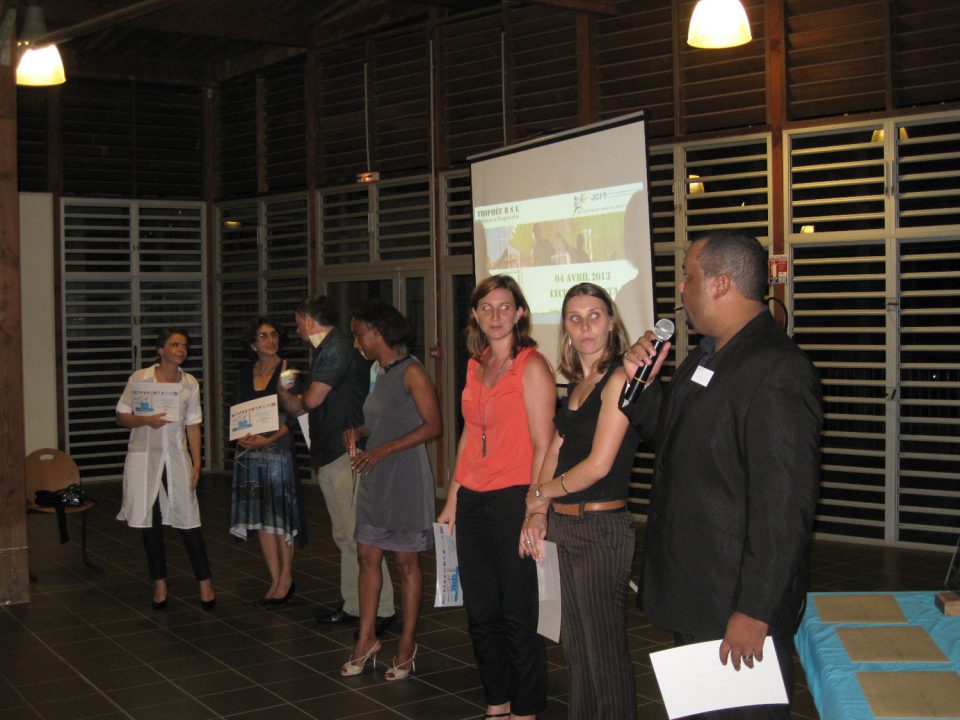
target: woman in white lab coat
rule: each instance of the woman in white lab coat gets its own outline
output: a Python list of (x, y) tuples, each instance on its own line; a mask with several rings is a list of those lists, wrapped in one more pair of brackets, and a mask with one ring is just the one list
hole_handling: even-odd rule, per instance
[[(201, 461), (201, 429), (202, 415), (199, 384), (195, 378), (180, 368), (188, 353), (188, 334), (179, 328), (165, 328), (160, 331), (157, 340), (158, 363), (131, 374), (115, 410), (118, 424), (131, 430), (124, 470), (122, 507), (116, 518), (141, 531), (151, 577), (154, 583), (153, 608), (161, 611), (167, 604), (167, 573), (162, 525), (170, 525), (178, 529), (199, 585), (201, 605), (205, 609), (214, 608), (215, 599), (208, 559), (200, 527), (200, 514), (195, 491), (200, 477)], [(164, 383), (164, 388), (151, 393), (147, 383)]]

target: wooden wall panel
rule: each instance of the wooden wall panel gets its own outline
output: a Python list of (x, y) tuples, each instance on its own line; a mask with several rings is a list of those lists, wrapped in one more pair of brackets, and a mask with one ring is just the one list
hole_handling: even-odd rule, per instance
[(253, 195), (258, 191), (257, 149), (257, 98), (256, 79), (252, 74), (233, 79), (223, 84), (220, 89), (219, 138), (219, 154), (218, 171), (220, 182), (221, 199), (225, 199)]
[(766, 84), (764, 16), (765, 8), (763, 0), (743, 3), (749, 18), (753, 40), (745, 45), (729, 49), (709, 50), (694, 48), (686, 44), (686, 32), (695, 2), (680, 2), (680, 28), (682, 36), (679, 49), (681, 104), (681, 133), (695, 133), (762, 125), (766, 123)]
[(599, 116), (604, 119), (640, 110), (648, 111), (648, 137), (658, 138), (674, 136), (675, 107), (674, 96), (673, 47), (671, 0), (622, 0), (616, 4), (619, 15), (597, 20), (597, 35), (599, 103)]
[(17, 87), (17, 163), (18, 189), (22, 192), (46, 192), (48, 188), (47, 155), (47, 98), (50, 92), (49, 88)]
[(61, 90), (62, 105), (63, 161), (63, 188), (65, 194), (88, 195), (106, 197), (131, 196), (134, 186), (133, 139), (133, 87), (131, 83), (117, 83), (83, 80), (79, 80), (65, 84)]
[[(372, 71), (371, 75), (372, 95), (375, 99), (372, 127), (377, 160), (374, 168), (383, 173), (417, 173), (430, 170), (430, 84), (429, 41), (425, 31), (420, 31), (381, 38), (372, 43)], [(357, 167), (358, 172), (367, 168)]]
[(796, 120), (859, 112), (884, 110), (887, 105), (886, 90), (886, 54), (887, 42), (885, 38), (887, 3), (882, 0), (862, 0), (841, 4), (824, 0), (786, 0), (785, 29), (787, 48), (788, 116)]
[(514, 136), (507, 139), (509, 143), (578, 126), (578, 57), (576, 13), (543, 6), (531, 6), (509, 11), (507, 26), (508, 48), (511, 59), (510, 79), (512, 103), (510, 107)]
[[(358, 169), (365, 169), (368, 165), (366, 142), (366, 121), (364, 97), (366, 52), (363, 44), (356, 44), (321, 53), (319, 60), (318, 87), (318, 142), (320, 186), (354, 181)], [(370, 162), (375, 162), (375, 158), (371, 157)]]
[(960, 4), (943, 0), (900, 0), (894, 2), (893, 31), (893, 70), (894, 102), (897, 108), (954, 101), (960, 96)]
[(499, 18), (490, 16), (460, 23), (450, 23), (443, 26), (441, 38), (442, 46), (440, 53), (444, 112), (441, 119), (446, 145), (445, 165), (452, 167), (465, 164), (468, 156), (501, 146), (505, 143), (503, 111), (502, 33)]
[(301, 190), (307, 185), (305, 66), (304, 55), (270, 67), (263, 71), (265, 84), (264, 93), (265, 136), (263, 141), (268, 191), (272, 193), (294, 190)]
[(201, 90), (196, 87), (138, 84), (135, 88), (135, 124), (134, 139), (135, 185), (132, 198), (200, 199), (203, 195)]

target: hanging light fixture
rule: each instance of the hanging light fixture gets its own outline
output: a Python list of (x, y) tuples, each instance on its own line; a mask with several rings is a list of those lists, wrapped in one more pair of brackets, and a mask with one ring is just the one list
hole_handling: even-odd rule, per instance
[(62, 60), (55, 44), (47, 44), (35, 47), (34, 41), (42, 38), (48, 34), (42, 8), (38, 5), (30, 5), (26, 7), (23, 26), (18, 43), (21, 54), (16, 73), (16, 81), (17, 85), (42, 86), (62, 84), (66, 79)]
[(746, 12), (740, 0), (699, 0), (694, 8), (689, 27), (687, 42), (694, 47), (709, 49), (717, 49), (733, 47), (745, 44), (753, 38)]

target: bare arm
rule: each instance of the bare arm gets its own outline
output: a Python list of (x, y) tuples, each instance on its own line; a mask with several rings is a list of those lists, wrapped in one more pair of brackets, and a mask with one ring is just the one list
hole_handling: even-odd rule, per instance
[[(448, 492), (447, 498), (444, 506), (436, 521), (441, 524), (446, 523), (448, 534), (452, 535), (455, 529), (457, 497), (460, 485), (456, 480), (452, 480)], [(459, 458), (464, 449), (466, 442), (466, 432), (464, 431), (461, 435), (458, 443), (456, 457)], [(456, 458), (453, 466), (456, 467)]]
[[(560, 477), (555, 477), (541, 473), (540, 483), (541, 499), (559, 499), (568, 494), (586, 489), (608, 474), (613, 465), (629, 424), (625, 415), (618, 408), (619, 395), (627, 376), (623, 368), (617, 368), (603, 389), (601, 408), (589, 455)], [(538, 498), (533, 498), (533, 502), (538, 502)], [(531, 489), (531, 497), (535, 488)]]
[(435, 389), (432, 382), (423, 367), (415, 362), (408, 366), (404, 376), (405, 387), (411, 395), (422, 421), (420, 425), (401, 436), (374, 448), (369, 448), (358, 454), (353, 463), (354, 468), (363, 472), (368, 472), (384, 458), (393, 453), (399, 452), (423, 443), (440, 436), (442, 429), (441, 417)]
[(185, 431), (192, 462), (191, 489), (195, 489), (199, 481), (202, 464), (202, 458), (201, 454), (202, 442), (201, 426), (197, 424), (186, 426)]
[(556, 405), (556, 387), (554, 377), (546, 361), (539, 355), (529, 361), (524, 369), (523, 384), (524, 401), (533, 451), (533, 457), (530, 480), (531, 484), (536, 482), (554, 434), (554, 420)]

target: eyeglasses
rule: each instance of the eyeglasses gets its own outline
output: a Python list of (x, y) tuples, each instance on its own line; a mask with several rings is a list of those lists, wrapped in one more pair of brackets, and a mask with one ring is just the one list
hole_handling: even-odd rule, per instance
[(256, 335), (257, 339), (264, 340), (270, 338), (275, 339), (279, 338), (279, 333), (275, 330), (270, 331), (258, 332)]

